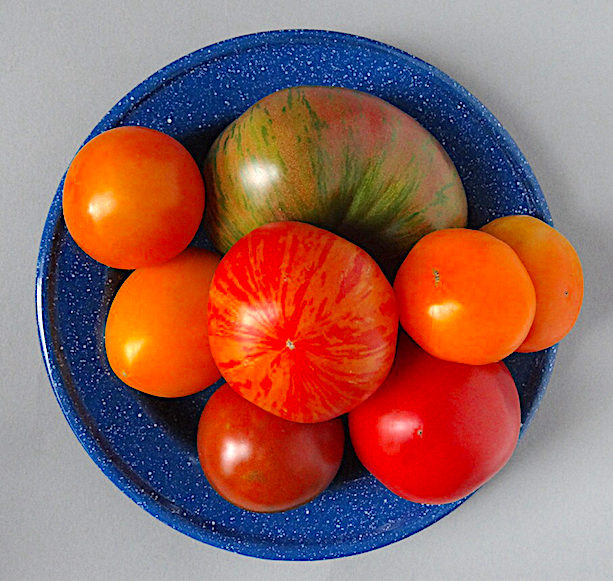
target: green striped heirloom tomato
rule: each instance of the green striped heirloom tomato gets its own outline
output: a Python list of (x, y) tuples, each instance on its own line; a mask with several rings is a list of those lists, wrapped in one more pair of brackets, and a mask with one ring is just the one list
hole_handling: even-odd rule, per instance
[(218, 368), (231, 387), (251, 402), (276, 415), (292, 421), (308, 423), (328, 420), (347, 412), (368, 397), (385, 379), (393, 361), (398, 329), (398, 315), (392, 287), (373, 259), (363, 250), (339, 236), (307, 224), (295, 222), (277, 222), (260, 227), (238, 241), (222, 259), (214, 275), (209, 294), (209, 344)]
[(211, 148), (204, 169), (207, 191), (206, 225), (217, 248), (224, 253), (240, 238), (258, 226), (274, 221), (293, 220), (310, 223), (336, 233), (367, 250), (388, 274), (392, 274), (415, 241), (434, 229), (466, 226), (467, 208), (466, 196), (455, 167), (436, 139), (413, 118), (380, 98), (358, 91), (335, 87), (301, 86), (278, 91), (257, 102), (223, 131)]

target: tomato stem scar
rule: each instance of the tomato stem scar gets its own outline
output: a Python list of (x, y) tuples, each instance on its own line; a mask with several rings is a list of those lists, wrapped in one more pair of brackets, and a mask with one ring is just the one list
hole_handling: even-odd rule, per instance
[(287, 339), (286, 344), (286, 345), (290, 350), (294, 350), (295, 348), (295, 346), (293, 342), (289, 339)]
[(439, 272), (437, 269), (433, 269), (434, 278), (435, 286), (438, 286), (440, 282), (440, 277)]

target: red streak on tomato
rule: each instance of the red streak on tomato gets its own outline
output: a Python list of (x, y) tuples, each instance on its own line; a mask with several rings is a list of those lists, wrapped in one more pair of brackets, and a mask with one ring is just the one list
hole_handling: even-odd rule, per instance
[(281, 222), (260, 227), (237, 242), (221, 261), (211, 287), (209, 305), (209, 338), (213, 355), (223, 376), (233, 388), (251, 402), (281, 417), (300, 422), (316, 422), (330, 419), (347, 412), (374, 392), (386, 377), (394, 357), (398, 326), (398, 317), (392, 288), (378, 266), (368, 254), (353, 244), (331, 233), (309, 225), (295, 222)]

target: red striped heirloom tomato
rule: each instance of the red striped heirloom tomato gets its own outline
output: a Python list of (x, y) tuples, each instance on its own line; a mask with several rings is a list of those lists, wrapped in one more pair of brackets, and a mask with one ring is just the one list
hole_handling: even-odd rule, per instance
[(379, 267), (365, 251), (334, 234), (307, 224), (295, 222), (277, 222), (260, 227), (238, 241), (222, 259), (211, 284), (209, 303), (209, 337), (212, 353), (222, 375), (232, 387), (250, 401), (283, 418), (300, 422), (317, 422), (330, 419), (347, 412), (369, 396), (384, 380), (392, 364), (396, 345), (398, 318), (393, 290)]
[(211, 486), (228, 501), (247, 510), (262, 512), (274, 512), (288, 510), (308, 502), (325, 490), (336, 475), (342, 460), (345, 436), (342, 421), (337, 419), (315, 424), (290, 422), (263, 410), (238, 395), (227, 384), (220, 387), (211, 397), (205, 406), (198, 428), (197, 444), (200, 463)]
[(278, 91), (257, 102), (222, 132), (211, 148), (204, 167), (207, 190), (207, 227), (217, 248), (224, 253), (242, 236), (264, 223), (288, 220), (307, 222), (334, 232), (367, 250), (388, 274), (392, 274), (413, 244), (431, 230), (466, 225), (467, 203), (463, 187), (453, 163), (436, 139), (414, 119), (388, 102), (367, 93), (338, 87), (302, 86)]
[(439, 504), (456, 501), (476, 490), (503, 467), (515, 450), (520, 428), (520, 402), (513, 379), (502, 362), (476, 366), (439, 360), (423, 351), (405, 335), (400, 335), (396, 360), (387, 380), (373, 395), (349, 414), (350, 436), (358, 458), (371, 473), (394, 493), (413, 502)]

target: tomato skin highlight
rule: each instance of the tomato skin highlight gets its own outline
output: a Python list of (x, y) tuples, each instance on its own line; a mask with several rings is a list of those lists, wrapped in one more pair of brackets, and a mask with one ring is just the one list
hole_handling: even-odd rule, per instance
[(209, 304), (209, 336), (212, 353), (223, 376), (232, 388), (256, 405), (283, 418), (300, 422), (316, 422), (328, 420), (347, 412), (367, 397), (380, 385), (392, 365), (398, 329), (398, 316), (393, 290), (381, 270), (367, 253), (351, 243), (331, 233), (307, 224), (295, 222), (279, 222), (260, 227), (237, 242), (223, 258), (216, 272), (211, 286)]
[(314, 424), (295, 423), (275, 416), (250, 403), (224, 384), (214, 393), (206, 404), (199, 423), (197, 442), (199, 458), (206, 477), (213, 488), (228, 501), (244, 509), (259, 512), (275, 512), (289, 510), (310, 501), (326, 489), (338, 471), (343, 457), (345, 435), (341, 419)]
[(180, 143), (166, 134), (145, 127), (125, 126), (109, 130), (93, 138), (79, 150), (68, 169), (63, 188), (63, 212), (67, 228), (78, 246), (94, 259), (108, 266), (121, 269), (131, 269), (163, 263), (182, 252), (192, 240), (202, 219), (205, 205), (204, 183), (196, 162)]
[(350, 436), (358, 458), (371, 473), (395, 494), (414, 502), (432, 504), (441, 504), (455, 501), (465, 497), (486, 482), (504, 466), (513, 453), (518, 439), (521, 420), (519, 397), (511, 375), (502, 362), (474, 366), (440, 360), (428, 354), (411, 341), (404, 333), (400, 335), (396, 363), (383, 385), (368, 399), (349, 414)]
[(559, 342), (569, 333), (579, 316), (583, 299), (583, 276), (581, 262), (576, 251), (569, 241), (559, 232), (544, 222), (531, 216), (518, 215), (499, 218), (483, 226), (481, 230), (503, 241), (513, 248), (526, 268), (535, 287), (536, 295), (536, 311), (534, 321), (525, 339), (516, 350), (520, 352), (535, 352), (549, 347)]
[(129, 386), (149, 394), (162, 397), (183, 397), (206, 388), (220, 378), (209, 348), (207, 326), (207, 305), (210, 283), (220, 258), (216, 253), (190, 247), (178, 256), (163, 264), (135, 270), (121, 286), (110, 307), (105, 330), (105, 347), (110, 366), (118, 377)]
[(399, 270), (394, 283), (402, 327), (427, 352), (442, 359), (476, 365), (499, 361), (514, 352), (523, 342), (533, 322), (536, 308), (536, 298), (534, 286), (526, 269), (517, 255), (509, 245), (481, 231), (457, 228), (436, 231), (423, 237), (411, 250)]

